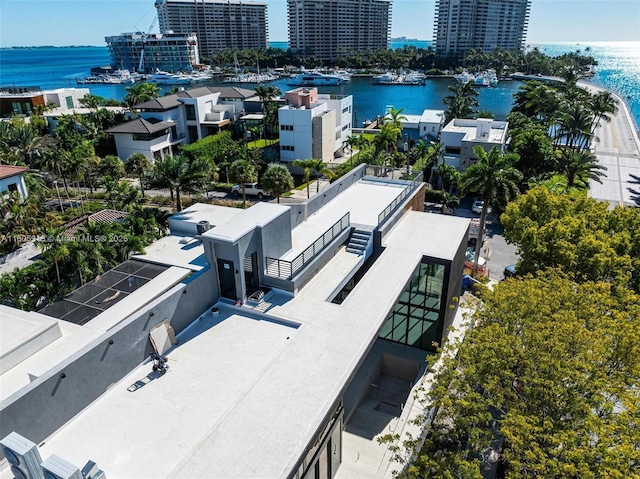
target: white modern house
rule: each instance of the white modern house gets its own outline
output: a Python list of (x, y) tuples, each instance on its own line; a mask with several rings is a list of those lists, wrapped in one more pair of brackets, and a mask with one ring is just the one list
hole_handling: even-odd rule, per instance
[(155, 99), (135, 106), (134, 111), (138, 114), (139, 118), (107, 130), (115, 138), (118, 156), (125, 161), (132, 153), (143, 153), (150, 161), (174, 154), (179, 145), (191, 143), (215, 133), (226, 127), (233, 121), (237, 120), (245, 112), (245, 100), (255, 97), (255, 91), (234, 87), (198, 87)]
[[(109, 478), (254, 478), (315, 479), (389, 477), (394, 466), (389, 453), (376, 439), (392, 430), (401, 435), (411, 430), (411, 417), (424, 411), (413, 394), (428, 382), (426, 357), (447, 339), (450, 327), (462, 320), (458, 308), (469, 219), (423, 213), (424, 184), (420, 176), (411, 180), (376, 176), (375, 170), (362, 164), (306, 202), (288, 205), (261, 202), (246, 210), (197, 203), (170, 218), (171, 233), (134, 257), (38, 312), (24, 312), (0, 304), (0, 324), (3, 332), (0, 344), (0, 453), (12, 463), (0, 463), (0, 477), (85, 477), (78, 472), (91, 462)], [(162, 375), (148, 358), (151, 351), (166, 356), (169, 372)]]
[(7, 193), (18, 192), (21, 197), (25, 198), (29, 195), (22, 175), (30, 169), (26, 167), (7, 165), (0, 165), (0, 195)]
[(69, 111), (82, 106), (79, 101), (84, 96), (90, 94), (89, 88), (61, 88), (50, 90), (42, 90), (38, 87), (3, 87), (0, 91), (0, 117), (8, 117), (14, 115), (29, 117), (36, 107), (52, 107), (58, 111)]
[(473, 148), (478, 145), (488, 152), (495, 147), (504, 152), (508, 139), (508, 122), (485, 118), (471, 119), (456, 119), (450, 121), (441, 131), (440, 141), (443, 145), (445, 150), (445, 158), (447, 163), (456, 167), (462, 173), (478, 159), (474, 157)]
[(327, 162), (343, 155), (344, 143), (351, 134), (352, 122), (352, 96), (344, 96), (325, 94), (319, 94), (317, 88), (300, 87), (286, 92), (284, 96), (286, 105), (278, 109), (280, 136), (280, 159), (285, 162), (292, 162), (296, 159), (322, 159)]
[(445, 114), (444, 110), (439, 110), (425, 109), (421, 115), (403, 114), (407, 120), (401, 120), (403, 127), (403, 134), (415, 139), (422, 139), (428, 141), (436, 140), (440, 131), (444, 125)]

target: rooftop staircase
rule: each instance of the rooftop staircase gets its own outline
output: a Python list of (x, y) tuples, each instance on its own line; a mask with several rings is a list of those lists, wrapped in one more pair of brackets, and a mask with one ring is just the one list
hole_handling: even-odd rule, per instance
[(358, 229), (354, 229), (350, 237), (349, 242), (347, 245), (346, 250), (348, 252), (359, 255), (367, 255), (367, 249), (371, 249), (372, 235), (371, 231), (362, 230)]

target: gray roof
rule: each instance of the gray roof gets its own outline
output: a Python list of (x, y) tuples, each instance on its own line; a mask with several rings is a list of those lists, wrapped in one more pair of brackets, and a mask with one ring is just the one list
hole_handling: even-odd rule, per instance
[(231, 98), (244, 100), (256, 96), (256, 91), (243, 88), (222, 86), (223, 87), (211, 87), (204, 86), (178, 92), (178, 93), (157, 98), (134, 106), (135, 109), (144, 110), (167, 110), (175, 108), (182, 104), (179, 98), (196, 98), (215, 93), (220, 93), (220, 98)]
[(167, 110), (179, 107), (183, 103), (179, 101), (177, 94), (160, 97), (134, 106), (135, 109), (152, 110)]
[(160, 120), (138, 118), (138, 119), (130, 121), (107, 130), (107, 133), (130, 133), (134, 134), (138, 133), (145, 134), (150, 134), (172, 127), (174, 123), (158, 121)]

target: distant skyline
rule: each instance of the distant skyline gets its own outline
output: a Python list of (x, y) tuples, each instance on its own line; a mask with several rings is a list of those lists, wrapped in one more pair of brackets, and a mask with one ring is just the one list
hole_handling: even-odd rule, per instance
[[(104, 37), (132, 31), (148, 31), (156, 13), (153, 0), (0, 0), (0, 47), (52, 45), (90, 45), (105, 46)], [(630, 41), (640, 41), (640, 0), (532, 0), (526, 44), (562, 42)], [(435, 0), (394, 0), (392, 10), (392, 37), (404, 36), (424, 40), (432, 40), (435, 5)], [(287, 41), (287, 13), (286, 0), (268, 0), (269, 41)], [(151, 31), (158, 32), (157, 21)]]

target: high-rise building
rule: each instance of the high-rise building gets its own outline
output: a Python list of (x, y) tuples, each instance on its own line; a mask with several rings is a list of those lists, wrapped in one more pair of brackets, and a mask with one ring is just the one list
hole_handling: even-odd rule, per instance
[(387, 49), (389, 45), (391, 22), (391, 8), (392, 0), (288, 0), (289, 47), (302, 53), (312, 55), (323, 60), (333, 60), (344, 55), (371, 50)]
[(435, 27), (435, 42), (436, 54), (442, 56), (461, 56), (471, 49), (478, 49), (484, 51), (490, 51), (497, 47), (512, 50), (521, 50), (524, 45), (526, 31), (531, 0), (436, 0)]
[(105, 37), (111, 57), (111, 64), (113, 68), (127, 69), (131, 71), (153, 72), (157, 69), (171, 71), (187, 71), (192, 70), (193, 65), (200, 63), (198, 52), (196, 35), (171, 33), (159, 34), (148, 34), (137, 32), (135, 33), (124, 33), (120, 35)]
[(210, 56), (213, 52), (232, 48), (243, 49), (258, 49), (267, 48), (268, 39), (267, 16), (267, 3), (238, 0), (156, 0), (159, 25), (161, 32), (172, 31), (176, 33), (189, 34), (196, 33), (200, 48), (200, 54), (204, 56)]

